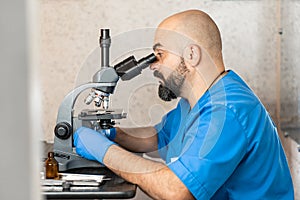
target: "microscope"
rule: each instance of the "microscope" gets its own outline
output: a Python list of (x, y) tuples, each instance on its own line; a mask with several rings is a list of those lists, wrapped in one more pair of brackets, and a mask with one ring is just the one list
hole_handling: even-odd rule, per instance
[[(129, 80), (140, 74), (142, 70), (149, 66), (152, 63), (156, 61), (156, 57), (153, 53), (137, 61), (134, 56), (130, 56), (113, 67), (109, 65), (109, 50), (111, 43), (109, 29), (101, 29), (99, 42), (100, 44), (101, 68), (93, 76), (92, 81), (81, 85), (74, 89), (65, 96), (58, 110), (57, 121), (54, 131), (55, 135), (54, 140), (54, 150), (55, 157), (59, 164), (59, 171), (66, 171), (70, 169), (94, 167), (104, 167), (98, 162), (88, 160), (78, 155), (73, 144), (73, 134), (79, 127), (84, 126), (99, 131), (103, 129), (108, 129), (114, 127), (116, 119), (126, 118), (126, 114), (121, 109), (117, 110), (113, 110), (109, 109), (109, 96), (114, 93), (115, 88), (120, 77), (124, 81)], [(91, 91), (84, 101), (88, 105), (94, 102), (97, 109), (85, 109), (79, 112), (78, 116), (74, 116), (74, 106), (77, 99), (80, 94), (87, 89), (91, 89)]]

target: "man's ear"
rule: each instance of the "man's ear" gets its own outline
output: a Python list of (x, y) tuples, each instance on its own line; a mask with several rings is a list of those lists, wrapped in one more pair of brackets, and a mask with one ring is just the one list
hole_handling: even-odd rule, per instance
[(184, 50), (183, 55), (185, 61), (186, 61), (193, 67), (197, 66), (200, 63), (201, 59), (201, 49), (198, 45), (192, 44), (188, 45)]

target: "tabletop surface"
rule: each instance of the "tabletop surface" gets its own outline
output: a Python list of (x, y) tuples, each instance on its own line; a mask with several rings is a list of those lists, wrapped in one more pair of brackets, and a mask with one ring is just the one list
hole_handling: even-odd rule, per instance
[[(109, 199), (120, 199), (133, 198), (135, 195), (137, 186), (128, 182), (116, 175), (106, 167), (101, 167), (97, 168), (88, 168), (72, 169), (63, 173), (89, 174), (98, 175), (105, 175), (105, 179), (99, 186), (95, 187), (71, 187), (58, 190), (51, 190), (51, 188), (46, 190), (42, 190), (43, 196), (47, 199), (104, 199), (102, 198)], [(43, 161), (44, 161), (48, 152), (53, 150), (53, 144), (43, 142), (44, 152), (43, 157)]]

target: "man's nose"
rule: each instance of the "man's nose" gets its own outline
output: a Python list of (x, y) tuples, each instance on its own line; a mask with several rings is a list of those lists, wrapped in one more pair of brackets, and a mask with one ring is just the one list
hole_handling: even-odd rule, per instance
[(158, 69), (158, 65), (157, 61), (151, 64), (150, 65), (150, 69), (153, 70), (157, 70)]

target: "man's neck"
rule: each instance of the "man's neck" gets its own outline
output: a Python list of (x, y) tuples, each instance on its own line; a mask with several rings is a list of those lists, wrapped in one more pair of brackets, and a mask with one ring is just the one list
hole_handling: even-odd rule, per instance
[[(187, 91), (185, 92), (183, 92), (182, 97), (186, 99), (189, 103), (191, 108), (192, 109), (203, 95), (208, 90), (219, 81), (222, 77), (226, 75), (228, 73), (225, 71), (221, 71), (221, 70), (213, 76), (211, 76), (204, 81), (204, 79), (200, 77), (194, 79), (191, 84), (188, 85), (191, 87), (186, 87), (181, 91)], [(188, 90), (189, 92), (188, 94), (187, 92)]]

